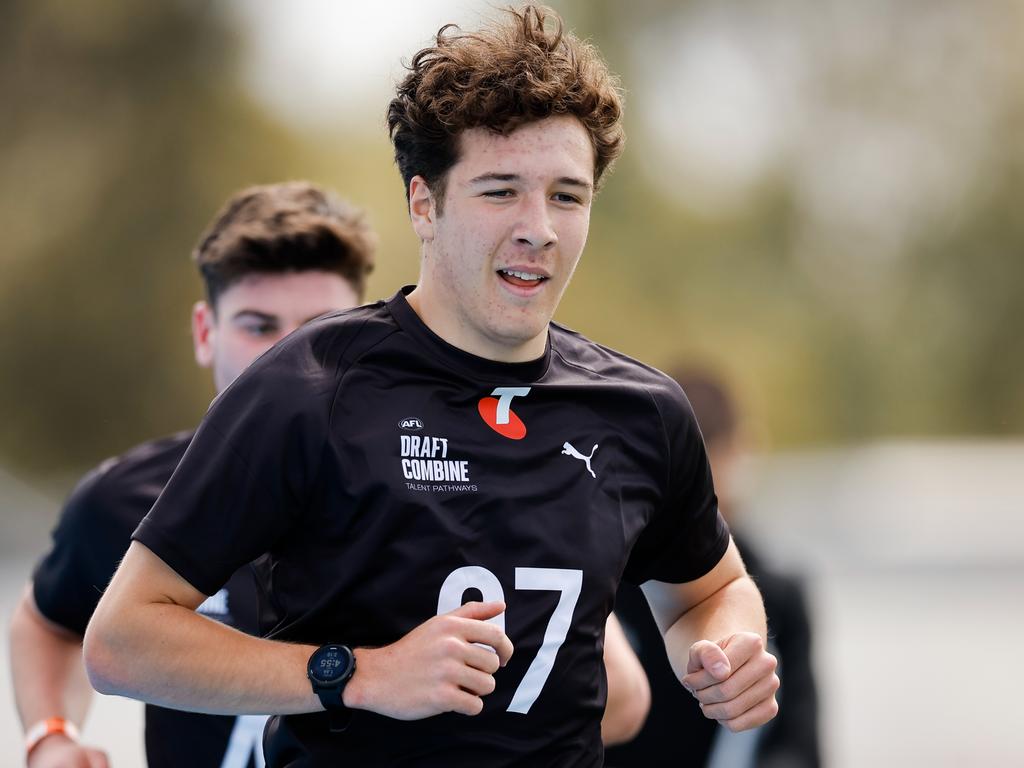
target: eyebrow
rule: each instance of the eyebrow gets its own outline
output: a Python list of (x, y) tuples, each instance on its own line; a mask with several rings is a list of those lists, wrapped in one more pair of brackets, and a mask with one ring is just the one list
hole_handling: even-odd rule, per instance
[(252, 318), (266, 322), (270, 322), (275, 323), (279, 322), (279, 318), (275, 315), (266, 313), (251, 309), (242, 309), (235, 313), (231, 319), (234, 321), (242, 319)]
[[(490, 172), (478, 176), (470, 180), (469, 184), (473, 185), (478, 183), (495, 181), (508, 182), (514, 182), (521, 181), (522, 177), (518, 174), (509, 174)], [(581, 187), (588, 190), (592, 188), (592, 184), (584, 180), (573, 177), (563, 176), (556, 180), (558, 184)]]
[[(241, 309), (232, 316), (232, 321), (251, 318), (270, 323), (280, 324), (280, 317), (276, 315), (266, 313), (251, 309)], [(321, 312), (309, 316), (300, 323), (304, 325), (334, 310), (330, 309), (326, 309)]]

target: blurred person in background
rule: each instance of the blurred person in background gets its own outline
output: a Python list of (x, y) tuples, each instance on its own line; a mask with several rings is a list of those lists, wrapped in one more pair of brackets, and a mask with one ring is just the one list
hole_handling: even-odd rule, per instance
[[(674, 375), (690, 401), (702, 433), (712, 469), (719, 508), (727, 520), (748, 571), (761, 590), (768, 618), (769, 646), (779, 659), (779, 714), (774, 720), (756, 730), (735, 735), (702, 715), (698, 702), (679, 686), (664, 651), (664, 644), (641, 590), (625, 583), (619, 589), (614, 610), (649, 676), (652, 695), (651, 709), (646, 723), (634, 741), (606, 751), (608, 768), (749, 768), (815, 768), (821, 764), (818, 731), (818, 702), (811, 660), (811, 627), (806, 599), (800, 580), (769, 568), (750, 539), (744, 536), (736, 476), (738, 467), (745, 454), (745, 437), (736, 403), (722, 380), (708, 371), (680, 368)], [(689, 748), (677, 756), (670, 751), (682, 733)]]
[[(192, 333), (196, 362), (211, 370), (216, 391), (223, 391), (251, 362), (296, 328), (320, 314), (351, 308), (363, 302), (366, 278), (373, 266), (376, 239), (362, 213), (328, 191), (302, 181), (247, 188), (230, 198), (200, 241), (193, 255), (205, 287), (206, 298), (192, 309)], [(132, 532), (149, 510), (185, 452), (193, 433), (184, 432), (140, 445), (104, 463), (85, 476), (68, 499), (53, 533), (51, 549), (39, 562), (11, 621), (10, 654), (16, 702), (26, 736), (28, 768), (100, 768), (108, 764), (104, 752), (77, 743), (77, 729), (85, 718), (92, 694), (81, 659), (82, 638), (94, 609), (129, 544)], [(266, 717), (206, 715), (146, 705), (145, 749), (150, 766), (246, 768), (263, 765), (261, 739)], [(242, 567), (223, 588), (198, 608), (200, 613), (245, 632), (257, 632), (257, 589), (252, 568)]]

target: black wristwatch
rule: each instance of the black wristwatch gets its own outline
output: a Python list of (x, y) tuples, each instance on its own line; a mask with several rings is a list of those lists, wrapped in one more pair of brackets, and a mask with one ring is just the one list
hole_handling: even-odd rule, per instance
[(344, 731), (348, 726), (351, 716), (351, 710), (343, 703), (343, 691), (355, 672), (356, 660), (353, 652), (348, 646), (331, 644), (319, 647), (310, 657), (307, 666), (307, 675), (314, 691), (327, 711), (330, 719), (330, 731), (335, 732)]

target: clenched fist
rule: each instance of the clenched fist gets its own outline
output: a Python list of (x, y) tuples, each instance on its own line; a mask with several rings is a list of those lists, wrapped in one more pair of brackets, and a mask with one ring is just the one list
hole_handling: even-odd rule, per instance
[(351, 708), (365, 709), (401, 720), (419, 719), (450, 711), (470, 715), (480, 714), (483, 707), (482, 698), (495, 690), (494, 672), (507, 663), (513, 652), (513, 645), (502, 629), (488, 620), (505, 611), (505, 603), (499, 602), (470, 602), (449, 613), (431, 618), (391, 645), (380, 648), (358, 648), (354, 651), (357, 661), (356, 673), (344, 690), (344, 703)]
[(686, 675), (682, 680), (683, 685), (699, 701), (704, 715), (719, 722), (733, 732), (746, 730), (766, 723), (778, 713), (778, 705), (774, 696), (781, 683), (776, 675), (777, 659), (766, 650), (761, 636), (755, 633), (741, 632), (717, 643), (705, 640), (694, 643), (690, 648)]

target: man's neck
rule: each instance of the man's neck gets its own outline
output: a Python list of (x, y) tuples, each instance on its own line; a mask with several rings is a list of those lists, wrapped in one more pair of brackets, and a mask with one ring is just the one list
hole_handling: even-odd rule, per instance
[(451, 313), (443, 310), (443, 301), (421, 282), (405, 299), (423, 323), (435, 334), (449, 344), (461, 350), (485, 359), (501, 362), (515, 363), (526, 362), (537, 359), (544, 354), (547, 342), (547, 329), (540, 335), (521, 344), (513, 345), (506, 345), (482, 336), (469, 330)]

